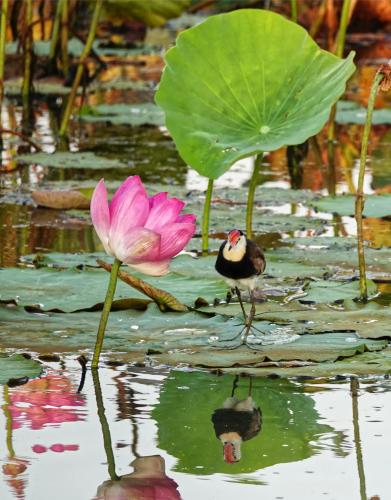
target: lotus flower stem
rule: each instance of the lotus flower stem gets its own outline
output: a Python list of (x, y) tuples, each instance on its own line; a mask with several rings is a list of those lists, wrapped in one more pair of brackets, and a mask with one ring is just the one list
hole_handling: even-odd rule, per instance
[(49, 53), (49, 57), (52, 62), (53, 62), (55, 57), (58, 38), (59, 36), (61, 16), (62, 16), (63, 4), (64, 0), (58, 0), (56, 8), (55, 18), (54, 19), (51, 38)]
[(291, 19), (293, 22), (297, 22), (298, 15), (297, 0), (291, 0)]
[(250, 182), (248, 193), (247, 207), (246, 214), (246, 234), (249, 239), (253, 238), (252, 237), (252, 232), (253, 210), (255, 193), (256, 185), (257, 187), (259, 169), (261, 165), (263, 157), (263, 152), (257, 155), (254, 163), (254, 167), (252, 175)]
[(4, 76), (5, 56), (6, 34), (6, 26), (8, 7), (8, 0), (3, 0), (1, 6), (0, 32), (0, 111), (1, 107), (4, 93)]
[(111, 436), (110, 429), (105, 413), (105, 409), (103, 399), (98, 370), (92, 369), (92, 375), (93, 381), (98, 415), (101, 426), (104, 443), (104, 447), (106, 455), (108, 465), (108, 469), (109, 475), (112, 481), (117, 481), (119, 478), (116, 473), (115, 468), (115, 460), (112, 447), (112, 441)]
[(357, 466), (359, 479), (360, 489), (360, 496), (361, 500), (365, 500), (368, 498), (366, 494), (366, 487), (365, 472), (363, 463), (363, 459), (361, 443), (359, 421), (358, 399), (359, 393), (359, 383), (358, 378), (352, 377), (350, 383), (350, 388), (352, 403), (352, 415), (353, 425), (354, 441), (356, 453)]
[(368, 297), (367, 290), (366, 276), (365, 261), (363, 239), (363, 221), (362, 217), (364, 206), (364, 196), (363, 189), (367, 154), (368, 142), (372, 121), (372, 116), (377, 92), (380, 84), (383, 79), (384, 75), (381, 71), (378, 71), (375, 77), (371, 87), (368, 103), (366, 120), (362, 139), (358, 183), (356, 195), (355, 210), (355, 216), (357, 224), (357, 233), (358, 255), (360, 279), (360, 294), (359, 301), (366, 302)]
[(214, 180), (209, 178), (204, 205), (203, 215), (202, 222), (202, 253), (205, 254), (209, 251), (209, 231), (210, 209), (212, 196)]
[(13, 445), (13, 436), (12, 429), (13, 431), (12, 420), (12, 415), (9, 407), (11, 404), (9, 394), (9, 387), (5, 384), (3, 392), (3, 398), (5, 402), (3, 409), (6, 420), (6, 443), (9, 457), (12, 458), (15, 456), (15, 451)]
[(102, 349), (105, 331), (116, 287), (117, 281), (118, 273), (121, 263), (118, 259), (115, 259), (111, 269), (110, 278), (108, 288), (106, 295), (101, 317), (98, 330), (92, 363), (92, 368), (98, 368), (99, 361), (100, 355)]
[(343, 57), (343, 55), (345, 44), (345, 40), (347, 27), (349, 23), (351, 13), (351, 0), (344, 0), (342, 10), (341, 18), (339, 28), (337, 35), (336, 44), (335, 54), (339, 57)]
[(103, 3), (103, 0), (96, 0), (92, 19), (87, 40), (80, 58), (75, 77), (73, 82), (72, 87), (67, 103), (61, 123), (59, 134), (61, 136), (65, 136), (67, 129), (69, 120), (74, 106), (74, 102), (76, 98), (77, 92), (84, 70), (84, 64), (91, 50), (92, 46), (94, 40)]
[(62, 66), (62, 70), (65, 77), (67, 77), (69, 68), (68, 51), (68, 21), (69, 23), (68, 14), (68, 0), (63, 0), (61, 16), (61, 48)]
[(27, 33), (25, 38), (24, 51), (24, 74), (22, 88), (22, 94), (23, 106), (24, 110), (28, 109), (29, 105), (30, 91), (31, 87), (32, 75), (32, 40), (32, 0), (26, 0), (26, 25)]

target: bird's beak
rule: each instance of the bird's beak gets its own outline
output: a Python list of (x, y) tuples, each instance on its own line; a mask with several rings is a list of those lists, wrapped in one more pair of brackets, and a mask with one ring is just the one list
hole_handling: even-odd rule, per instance
[(234, 443), (230, 442), (229, 442), (225, 444), (224, 443), (223, 453), (224, 457), (224, 461), (228, 463), (234, 463), (240, 460), (240, 448), (238, 449), (236, 448)]

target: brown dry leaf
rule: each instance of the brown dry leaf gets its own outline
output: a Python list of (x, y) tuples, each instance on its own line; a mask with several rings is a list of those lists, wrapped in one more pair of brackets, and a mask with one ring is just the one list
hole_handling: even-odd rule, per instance
[(34, 202), (38, 205), (44, 207), (56, 209), (88, 209), (91, 201), (80, 192), (75, 190), (59, 190), (57, 191), (33, 191), (31, 196)]

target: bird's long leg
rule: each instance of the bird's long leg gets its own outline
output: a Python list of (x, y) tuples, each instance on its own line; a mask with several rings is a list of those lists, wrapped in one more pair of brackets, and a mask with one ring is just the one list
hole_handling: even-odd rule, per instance
[(251, 396), (252, 394), (252, 378), (250, 375), (249, 380), (249, 391), (248, 395)]
[(236, 375), (234, 380), (231, 393), (231, 397), (234, 397), (235, 392), (237, 388), (239, 379), (239, 375)]
[(247, 315), (245, 310), (244, 307), (241, 296), (241, 293), (238, 287), (235, 287), (235, 291), (237, 295), (241, 308), (244, 318), (245, 323), (247, 323)]
[(251, 329), (252, 323), (256, 312), (255, 301), (253, 293), (253, 290), (249, 290), (251, 305), (250, 313), (248, 318), (246, 320), (246, 329), (243, 335), (242, 340), (244, 344), (246, 344), (246, 340), (249, 333)]

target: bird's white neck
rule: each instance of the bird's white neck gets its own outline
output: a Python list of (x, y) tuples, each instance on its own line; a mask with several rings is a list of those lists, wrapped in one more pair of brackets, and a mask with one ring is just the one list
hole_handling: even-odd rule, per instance
[(224, 247), (223, 252), (223, 257), (227, 260), (233, 262), (238, 262), (242, 260), (246, 252), (246, 240), (244, 235), (239, 238), (239, 239), (235, 246), (231, 246), (228, 241)]

